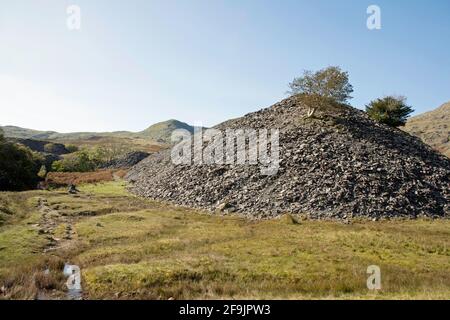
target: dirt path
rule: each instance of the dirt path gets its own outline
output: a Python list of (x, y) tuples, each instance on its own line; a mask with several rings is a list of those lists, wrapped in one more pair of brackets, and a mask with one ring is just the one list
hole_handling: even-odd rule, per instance
[[(73, 226), (73, 219), (67, 216), (62, 215), (59, 211), (54, 209), (48, 204), (48, 200), (41, 197), (38, 201), (38, 208), (42, 215), (40, 221), (37, 226), (39, 233), (47, 235), (49, 243), (44, 249), (44, 253), (61, 249), (65, 249), (73, 245), (75, 240), (77, 236), (76, 232)], [(61, 224), (65, 226), (64, 235), (56, 235), (56, 230)]]
[[(77, 235), (76, 231), (74, 227), (75, 218), (63, 214), (51, 206), (46, 198), (40, 197), (38, 200), (38, 209), (41, 214), (40, 222), (36, 226), (40, 234), (46, 235), (48, 243), (43, 250), (44, 255), (49, 253), (59, 256), (58, 250), (66, 250), (76, 245)], [(69, 288), (66, 294), (66, 299), (73, 300), (78, 300), (82, 299), (82, 290), (76, 290), (76, 294)], [(39, 291), (37, 295), (37, 300), (46, 300), (61, 299), (61, 297), (54, 297), (45, 291)], [(44, 272), (49, 272), (49, 270), (45, 270)]]

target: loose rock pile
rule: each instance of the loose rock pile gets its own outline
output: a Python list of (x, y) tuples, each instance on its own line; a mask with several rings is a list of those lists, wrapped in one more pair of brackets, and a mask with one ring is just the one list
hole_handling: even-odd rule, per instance
[(363, 112), (348, 106), (337, 106), (320, 113), (316, 119), (305, 119), (306, 109), (293, 97), (282, 101), (269, 108), (217, 125), (215, 129), (280, 128), (280, 168), (277, 175), (263, 177), (257, 165), (202, 165), (172, 165), (169, 149), (152, 155), (131, 169), (127, 179), (132, 182), (131, 190), (139, 195), (158, 200), (165, 200), (176, 204), (216, 211), (238, 212), (251, 218), (270, 218), (286, 213), (305, 214), (313, 218), (332, 218), (347, 219), (360, 216), (376, 219), (384, 217), (450, 217), (450, 160), (434, 151), (418, 139), (406, 133), (374, 122)]
[(130, 168), (135, 165), (137, 164), (149, 156), (149, 153), (137, 151), (133, 152), (131, 152), (119, 158), (113, 160), (107, 163), (101, 168), (105, 169), (123, 169)]

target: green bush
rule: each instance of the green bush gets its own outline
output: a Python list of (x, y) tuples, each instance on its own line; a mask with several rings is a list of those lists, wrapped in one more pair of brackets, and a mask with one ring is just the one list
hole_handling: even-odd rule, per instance
[(93, 148), (80, 150), (63, 156), (64, 159), (53, 162), (51, 170), (57, 172), (87, 172), (94, 171), (110, 161), (130, 152), (131, 149), (127, 146), (105, 145), (107, 146), (102, 146)]
[(0, 191), (20, 191), (35, 188), (39, 180), (39, 178), (37, 174), (42, 164), (42, 159), (26, 147), (16, 144), (8, 142), (4, 139), (3, 135), (0, 131)]
[(53, 162), (52, 167), (52, 171), (61, 172), (86, 172), (95, 171), (99, 165), (99, 161), (94, 157), (86, 150), (82, 150), (77, 152), (66, 155), (63, 159)]
[(392, 127), (397, 127), (404, 126), (408, 118), (413, 111), (412, 107), (406, 104), (406, 98), (402, 97), (386, 96), (386, 97), (377, 99), (377, 100), (370, 102), (370, 104), (366, 106), (366, 111), (370, 117), (376, 121), (380, 122)]
[(65, 146), (69, 153), (73, 153), (79, 151), (79, 148), (77, 146), (73, 145), (67, 145)]
[(48, 153), (57, 153), (57, 146), (53, 143), (47, 143), (44, 147), (44, 151)]

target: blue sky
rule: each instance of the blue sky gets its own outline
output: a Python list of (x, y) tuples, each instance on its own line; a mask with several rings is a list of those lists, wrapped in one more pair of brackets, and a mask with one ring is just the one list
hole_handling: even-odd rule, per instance
[[(141, 130), (153, 123), (173, 118), (194, 124), (209, 126), (270, 105), (286, 97), (287, 84), (305, 69), (316, 69), (336, 64), (348, 71), (355, 90), (351, 105), (361, 108), (372, 99), (389, 94), (403, 94), (419, 113), (433, 109), (450, 99), (450, 1), (400, 0), (393, 1), (365, 0), (328, 1), (208, 0), (161, 1), (145, 0), (71, 0), (0, 0), (0, 125), (13, 125), (64, 132), (81, 131)], [(81, 9), (81, 31), (69, 31), (66, 26), (66, 7), (76, 3)], [(369, 31), (366, 26), (367, 6), (375, 4), (381, 8), (382, 29)]]

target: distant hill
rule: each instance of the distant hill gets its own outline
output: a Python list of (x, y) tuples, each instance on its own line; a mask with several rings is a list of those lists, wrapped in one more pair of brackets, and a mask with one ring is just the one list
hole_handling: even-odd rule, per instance
[(56, 132), (48, 131), (41, 131), (13, 126), (2, 126), (4, 127), (0, 127), (4, 132), (5, 136), (8, 137), (22, 139), (38, 139), (39, 135), (41, 137), (47, 137), (57, 133)]
[(25, 139), (30, 139), (50, 141), (59, 140), (68, 140), (91, 139), (97, 137), (132, 137), (137, 135), (131, 132), (124, 131), (110, 132), (84, 132), (64, 133), (60, 133), (52, 131), (42, 131), (31, 129), (23, 128), (15, 126), (4, 126), (0, 127), (4, 132), (6, 137)]
[(185, 129), (193, 133), (193, 127), (186, 123), (175, 120), (169, 120), (163, 122), (157, 123), (140, 132), (119, 131), (113, 132), (86, 132), (60, 133), (52, 131), (42, 131), (12, 126), (8, 126), (0, 127), (4, 132), (5, 136), (10, 138), (27, 139), (64, 143), (79, 145), (95, 145), (109, 143), (133, 143), (141, 145), (146, 145), (150, 143), (159, 144), (169, 144), (172, 132), (177, 129)]
[(138, 133), (139, 136), (161, 143), (170, 143), (171, 139), (171, 135), (174, 130), (180, 129), (184, 129), (192, 133), (194, 130), (193, 126), (189, 125), (186, 123), (175, 120), (170, 120), (154, 124), (142, 132)]
[(450, 102), (449, 102), (434, 110), (411, 118), (402, 129), (420, 138), (425, 142), (448, 157), (450, 157)]

